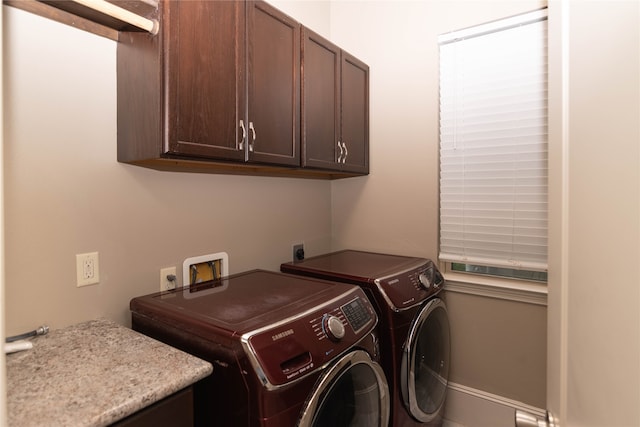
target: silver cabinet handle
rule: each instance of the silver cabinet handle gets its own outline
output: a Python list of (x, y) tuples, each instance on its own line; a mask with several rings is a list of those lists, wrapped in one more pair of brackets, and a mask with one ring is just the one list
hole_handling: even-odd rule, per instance
[(240, 145), (236, 144), (236, 149), (242, 150), (244, 149), (244, 145), (247, 135), (246, 129), (244, 123), (242, 119), (240, 119), (240, 123), (239, 124), (242, 131), (242, 139), (239, 144)]
[(346, 146), (346, 143), (339, 141), (338, 142), (338, 148), (340, 149), (340, 153), (337, 160), (337, 163), (340, 163), (345, 164), (348, 153), (348, 150)]
[(250, 143), (249, 144), (249, 151), (253, 152), (254, 150), (254, 146), (256, 139), (256, 133), (255, 128), (253, 122), (249, 122), (249, 129), (252, 133), (252, 139)]

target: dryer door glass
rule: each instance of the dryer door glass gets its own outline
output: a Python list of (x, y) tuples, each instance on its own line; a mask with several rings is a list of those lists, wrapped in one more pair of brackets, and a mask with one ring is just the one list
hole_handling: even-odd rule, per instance
[(437, 298), (426, 304), (415, 319), (411, 328), (403, 357), (402, 370), (402, 389), (404, 401), (413, 417), (422, 422), (429, 422), (440, 416), (444, 403), (448, 381), (450, 348), (449, 324), (445, 305), (443, 301)]
[(327, 427), (360, 427), (387, 426), (389, 414), (388, 386), (381, 367), (370, 359), (367, 353), (359, 350), (346, 355), (331, 367), (318, 381), (302, 413), (299, 426)]

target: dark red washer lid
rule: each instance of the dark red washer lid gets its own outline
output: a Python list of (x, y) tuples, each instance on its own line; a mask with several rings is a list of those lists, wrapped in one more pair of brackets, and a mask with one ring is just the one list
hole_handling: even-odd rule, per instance
[(190, 288), (181, 288), (166, 292), (157, 293), (135, 298), (130, 303), (131, 311), (153, 317), (161, 316), (165, 319), (189, 323), (191, 329), (200, 327), (204, 329), (213, 328), (226, 331), (231, 334), (239, 334), (277, 322), (323, 303), (351, 289), (349, 285), (261, 270), (253, 270), (224, 278), (218, 281), (203, 283)]

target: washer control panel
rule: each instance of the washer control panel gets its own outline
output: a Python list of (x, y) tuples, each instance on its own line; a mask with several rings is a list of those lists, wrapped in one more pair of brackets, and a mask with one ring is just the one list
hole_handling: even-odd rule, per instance
[(348, 304), (341, 307), (342, 312), (344, 313), (347, 319), (355, 331), (358, 332), (368, 324), (371, 320), (371, 314), (367, 308), (364, 302), (361, 298), (356, 298)]
[(320, 368), (349, 349), (371, 332), (377, 323), (378, 318), (373, 307), (362, 290), (355, 286), (351, 290), (340, 297), (298, 316), (290, 318), (271, 326), (243, 335), (242, 340), (245, 351), (263, 384), (268, 388), (274, 388), (296, 380)]
[(441, 290), (445, 283), (442, 275), (435, 265), (431, 260), (425, 260), (422, 264), (411, 269), (389, 276), (376, 279), (375, 283), (378, 288), (391, 308), (397, 311), (410, 308), (420, 303), (431, 296), (436, 294)]

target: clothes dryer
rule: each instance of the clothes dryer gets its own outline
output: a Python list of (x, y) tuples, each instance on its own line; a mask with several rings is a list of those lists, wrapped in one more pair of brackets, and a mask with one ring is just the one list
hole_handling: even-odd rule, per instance
[(251, 426), (274, 427), (311, 426), (354, 427), (387, 426), (390, 406), (388, 386), (383, 370), (376, 360), (377, 338), (373, 335), (377, 322), (376, 312), (360, 288), (350, 285), (268, 271), (255, 270), (188, 287), (135, 298), (130, 302), (133, 329), (211, 362), (214, 368), (211, 375), (194, 386), (195, 417), (197, 426)]
[(431, 260), (419, 258), (350, 250), (345, 250), (281, 265), (281, 271), (289, 273), (358, 285), (363, 289), (374, 305), (380, 320), (381, 363), (388, 380), (391, 394), (391, 427), (415, 426), (440, 426), (442, 422), (448, 379), (450, 356), (450, 333), (446, 305), (440, 293), (444, 285), (444, 278)]

